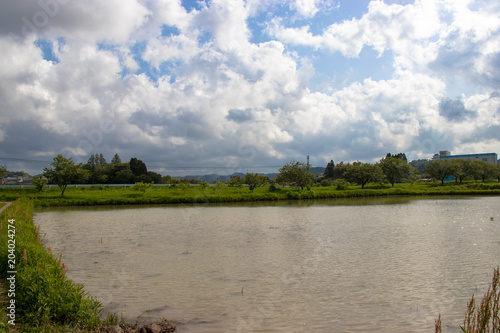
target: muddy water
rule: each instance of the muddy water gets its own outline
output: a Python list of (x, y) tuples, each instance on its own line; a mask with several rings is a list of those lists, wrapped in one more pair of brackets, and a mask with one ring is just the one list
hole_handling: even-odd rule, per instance
[(190, 206), (114, 209), (91, 209), (38, 211), (35, 216), (35, 224), (40, 224), (44, 241), (50, 244), (55, 253), (61, 253), (69, 275), (75, 282), (84, 284), (87, 291), (101, 300), (106, 310), (136, 319), (166, 318), (183, 322), (177, 329), (182, 332), (433, 332), (434, 319), (442, 313), (444, 332), (459, 332), (468, 298), (474, 293), (482, 295), (491, 281), (492, 271), (500, 262), (500, 197), (481, 198), (374, 200), (325, 201), (312, 205), (278, 205)]

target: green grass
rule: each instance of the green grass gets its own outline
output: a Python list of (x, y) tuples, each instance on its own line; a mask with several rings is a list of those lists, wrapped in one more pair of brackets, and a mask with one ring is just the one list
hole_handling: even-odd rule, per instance
[[(5, 292), (2, 300), (15, 300), (15, 331), (11, 324), (5, 322), (5, 311), (0, 326), (9, 330), (19, 332), (61, 332), (92, 331), (99, 327), (101, 320), (100, 316), (101, 308), (100, 303), (87, 295), (83, 290), (83, 286), (74, 283), (66, 277), (64, 264), (51, 253), (40, 241), (37, 227), (33, 223), (32, 217), (33, 203), (25, 197), (16, 201), (3, 212), (0, 218), (0, 276), (4, 291), (10, 288), (7, 278), (15, 275), (15, 296), (6, 298)], [(8, 240), (15, 240), (15, 245), (10, 253), (7, 244), (14, 244)], [(13, 274), (6, 274), (14, 268), (17, 273)], [(15, 235), (7, 230), (13, 230), (15, 226)], [(9, 219), (14, 219), (13, 224), (9, 223)], [(7, 260), (14, 258), (15, 262)], [(7, 309), (2, 306), (3, 312)], [(13, 267), (8, 266), (13, 263)]]
[(64, 196), (60, 195), (59, 189), (55, 188), (45, 189), (42, 193), (30, 188), (0, 188), (0, 200), (9, 201), (24, 197), (33, 199), (35, 207), (72, 206), (119, 205), (162, 204), (197, 203), (214, 203), (256, 201), (296, 200), (359, 197), (388, 196), (395, 195), (475, 195), (479, 194), (488, 195), (500, 195), (500, 183), (496, 182), (483, 183), (469, 182), (461, 184), (450, 182), (443, 185), (435, 183), (396, 184), (394, 188), (386, 184), (369, 184), (363, 189), (359, 186), (350, 186), (345, 190), (337, 190), (335, 186), (325, 187), (313, 187), (309, 190), (292, 188), (277, 187), (273, 189), (269, 187), (259, 187), (252, 192), (246, 187), (223, 187), (179, 186), (174, 188), (166, 187), (152, 187), (144, 193), (139, 192), (130, 187), (114, 187), (102, 186), (80, 187), (68, 187)]

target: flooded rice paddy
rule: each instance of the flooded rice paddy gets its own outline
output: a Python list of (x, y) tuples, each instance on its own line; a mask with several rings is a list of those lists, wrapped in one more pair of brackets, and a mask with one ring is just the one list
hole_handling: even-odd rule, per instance
[(441, 312), (444, 332), (459, 332), (468, 299), (474, 293), (482, 296), (490, 283), (493, 270), (500, 262), (500, 197), (475, 197), (471, 198), (438, 198), (416, 199), (404, 198), (335, 200), (301, 203), (149, 207), (40, 210), (35, 215), (35, 224), (39, 224), (44, 242), (50, 244), (55, 254), (61, 254), (69, 275), (74, 281), (85, 285), (85, 290), (100, 300), (108, 312), (115, 312), (130, 320), (149, 321), (160, 317), (181, 322), (177, 329), (181, 332), (433, 332), (434, 321)]

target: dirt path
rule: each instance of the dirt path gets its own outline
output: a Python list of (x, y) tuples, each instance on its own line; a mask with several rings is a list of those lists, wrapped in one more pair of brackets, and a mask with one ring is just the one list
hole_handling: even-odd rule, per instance
[(0, 209), (0, 214), (8, 207), (10, 206), (12, 202), (3, 202), (6, 204), (1, 208)]

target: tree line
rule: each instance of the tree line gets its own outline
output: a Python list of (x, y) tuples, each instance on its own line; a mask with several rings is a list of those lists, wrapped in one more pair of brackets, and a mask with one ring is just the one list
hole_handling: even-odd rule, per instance
[(340, 179), (359, 184), (363, 187), (368, 183), (390, 183), (393, 188), (395, 183), (414, 182), (422, 179), (439, 181), (443, 184), (445, 180), (454, 180), (458, 183), (468, 179), (473, 179), (485, 181), (487, 179), (496, 179), (500, 182), (500, 165), (494, 165), (485, 161), (475, 161), (463, 159), (437, 160), (420, 160), (409, 163), (404, 153), (392, 155), (389, 153), (377, 163), (371, 163), (355, 162), (351, 164), (341, 162), (336, 165), (331, 160), (327, 165), (322, 180), (323, 184), (327, 185), (329, 180)]
[[(346, 189), (350, 182), (358, 184), (363, 188), (367, 183), (389, 183), (393, 188), (396, 183), (414, 182), (426, 177), (443, 182), (451, 178), (460, 183), (468, 178), (485, 180), (491, 178), (500, 180), (500, 165), (495, 165), (482, 161), (460, 160), (435, 160), (418, 164), (423, 167), (424, 174), (407, 161), (406, 154), (402, 153), (393, 155), (389, 153), (377, 163), (366, 163), (362, 162), (346, 163), (341, 162), (335, 165), (333, 160), (328, 163), (323, 174), (319, 177), (311, 173), (308, 165), (292, 160), (279, 169), (275, 180), (256, 173), (248, 173), (243, 177), (235, 176), (228, 181), (219, 183), (230, 186), (240, 186), (247, 185), (250, 191), (261, 186), (270, 185), (270, 190), (275, 190), (277, 185), (286, 185), (295, 186), (302, 189), (309, 188), (314, 185), (329, 186), (335, 185), (339, 189)], [(50, 168), (44, 168), (44, 175), (50, 182), (59, 186), (63, 195), (66, 188), (69, 184), (81, 183), (96, 184), (169, 184), (176, 186), (181, 183), (198, 183), (204, 186), (208, 183), (192, 180), (180, 180), (148, 170), (146, 164), (140, 159), (133, 157), (127, 162), (122, 162), (117, 153), (109, 164), (102, 154), (92, 154), (86, 164), (76, 164), (71, 158), (67, 158), (61, 155), (54, 157)], [(34, 184), (40, 191), (47, 182), (40, 177), (35, 177)]]

